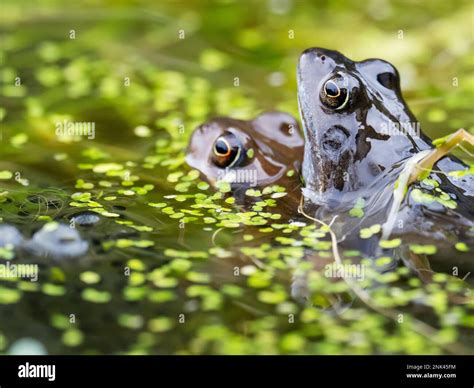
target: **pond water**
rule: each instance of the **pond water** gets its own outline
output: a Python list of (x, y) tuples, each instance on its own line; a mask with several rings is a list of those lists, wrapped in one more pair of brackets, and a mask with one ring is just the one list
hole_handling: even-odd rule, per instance
[[(15, 225), (26, 241), (43, 228), (57, 229), (59, 224), (73, 226), (89, 249), (82, 258), (58, 258), (32, 250), (0, 248), (0, 263), (38, 265), (38, 279), (0, 278), (0, 353), (14, 353), (20, 351), (59, 354), (246, 354), (301, 353), (321, 354), (472, 353), (474, 348), (472, 300), (456, 302), (456, 295), (469, 296), (472, 274), (462, 282), (472, 264), (472, 246), (453, 242), (450, 256), (468, 264), (453, 274), (453, 262), (440, 262), (432, 283), (425, 284), (402, 265), (382, 274), (380, 269), (395, 261), (390, 256), (374, 262), (351, 250), (341, 252), (344, 259), (366, 263), (365, 280), (359, 284), (369, 293), (369, 301), (360, 299), (346, 282), (327, 278), (310, 263), (319, 263), (319, 269), (333, 260), (328, 230), (288, 209), (287, 188), (275, 185), (248, 193), (245, 207), (234, 199), (225, 184), (215, 191), (183, 160), (190, 135), (197, 125), (219, 114), (247, 120), (266, 110), (283, 110), (298, 117), (295, 73), (299, 53), (309, 46), (335, 48), (356, 61), (375, 56), (391, 61), (399, 69), (405, 98), (427, 134), (436, 139), (460, 128), (474, 131), (471, 20), (470, 2), (370, 1), (359, 10), (352, 2), (306, 2), (277, 0), (261, 2), (162, 2), (85, 2), (83, 7), (52, 1), (45, 3), (4, 1), (1, 30), (2, 81), (0, 147), (0, 225)], [(67, 123), (81, 123), (82, 136), (69, 136)], [(294, 296), (299, 287), (307, 288), (309, 304)], [(455, 152), (466, 161), (472, 161), (465, 148)], [(436, 247), (426, 245), (423, 252), (435, 257)], [(59, 243), (78, 237), (67, 235)], [(41, 247), (48, 239), (40, 235)]]

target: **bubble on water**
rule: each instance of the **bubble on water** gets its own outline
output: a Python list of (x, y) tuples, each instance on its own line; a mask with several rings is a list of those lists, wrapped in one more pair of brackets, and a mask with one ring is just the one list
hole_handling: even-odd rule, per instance
[(86, 227), (95, 225), (96, 224), (100, 221), (100, 217), (97, 213), (91, 212), (84, 212), (74, 215), (71, 219), (71, 220), (75, 225), (86, 226)]
[(45, 347), (42, 343), (35, 339), (31, 338), (23, 338), (18, 340), (13, 343), (8, 351), (8, 355), (47, 355), (48, 353)]
[(42, 229), (35, 233), (32, 239), (25, 244), (26, 248), (32, 253), (38, 256), (48, 256), (54, 259), (72, 258), (84, 255), (88, 249), (88, 242), (82, 239), (76, 229), (73, 229), (65, 225), (52, 222), (51, 223), (45, 224)]
[(0, 247), (4, 247), (8, 245), (15, 247), (19, 245), (23, 242), (23, 238), (21, 234), (15, 227), (8, 225), (0, 225)]

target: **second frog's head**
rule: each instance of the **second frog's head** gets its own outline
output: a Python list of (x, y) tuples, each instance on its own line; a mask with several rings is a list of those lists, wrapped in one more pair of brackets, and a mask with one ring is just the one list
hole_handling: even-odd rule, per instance
[(272, 184), (278, 184), (289, 176), (297, 177), (302, 161), (304, 143), (297, 122), (291, 115), (280, 112), (269, 112), (257, 116), (254, 120), (247, 121), (224, 117), (215, 118), (196, 128), (191, 137), (187, 151), (186, 160), (190, 166), (200, 171), (204, 179), (214, 185), (221, 181), (230, 182), (233, 188), (240, 187), (262, 187)]

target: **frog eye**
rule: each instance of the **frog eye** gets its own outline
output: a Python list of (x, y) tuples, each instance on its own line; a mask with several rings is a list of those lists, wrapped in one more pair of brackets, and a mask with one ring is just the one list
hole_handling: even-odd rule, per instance
[(338, 74), (333, 77), (325, 82), (321, 91), (320, 96), (322, 102), (329, 108), (337, 110), (341, 109), (345, 107), (349, 99), (349, 95), (346, 83), (344, 77)]
[(231, 167), (235, 165), (240, 159), (242, 154), (242, 146), (236, 137), (232, 133), (228, 133), (223, 135), (216, 139), (213, 146), (213, 160), (216, 165), (220, 167)]

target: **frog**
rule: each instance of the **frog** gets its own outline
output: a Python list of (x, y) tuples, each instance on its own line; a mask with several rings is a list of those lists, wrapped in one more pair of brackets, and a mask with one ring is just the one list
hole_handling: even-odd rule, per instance
[[(380, 225), (384, 226), (393, 202), (393, 195), (399, 177), (408, 161), (435, 148), (433, 142), (424, 132), (402, 96), (399, 72), (390, 62), (380, 59), (352, 60), (337, 51), (317, 47), (307, 49), (301, 54), (297, 68), (298, 101), (305, 141), (305, 146), (302, 170), (304, 184), (303, 193), (304, 201), (303, 212), (326, 222), (335, 221), (332, 226), (341, 244), (358, 249), (369, 255), (380, 255)], [(408, 187), (396, 219), (395, 227), (383, 239), (394, 238), (398, 235), (408, 236), (408, 241), (421, 241), (426, 244), (427, 238), (441, 242), (449, 242), (449, 250), (452, 254), (453, 245), (452, 238), (472, 242), (474, 222), (474, 178), (468, 165), (455, 156), (448, 154), (437, 161), (423, 179), (415, 182)], [(374, 238), (360, 239), (360, 230), (375, 225)]]
[(202, 178), (216, 189), (222, 181), (230, 183), (232, 194), (243, 202), (245, 191), (250, 188), (259, 189), (272, 185), (279, 185), (285, 187), (289, 192), (294, 193), (295, 200), (294, 209), (300, 194), (300, 184), (299, 173), (302, 165), (304, 142), (297, 120), (291, 115), (284, 112), (273, 111), (265, 112), (250, 120), (243, 120), (230, 117), (215, 117), (198, 126), (191, 135), (186, 154), (186, 160), (189, 166), (199, 171)]

